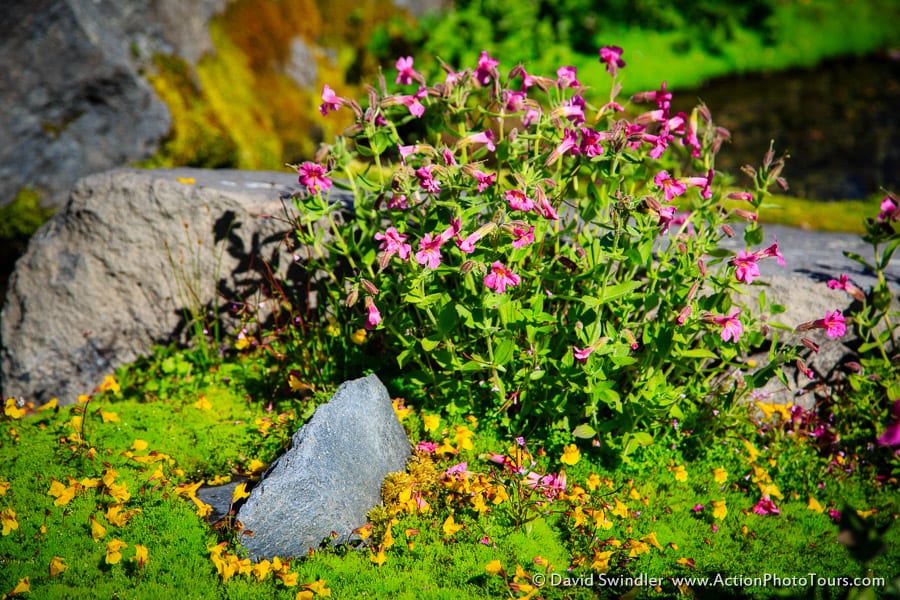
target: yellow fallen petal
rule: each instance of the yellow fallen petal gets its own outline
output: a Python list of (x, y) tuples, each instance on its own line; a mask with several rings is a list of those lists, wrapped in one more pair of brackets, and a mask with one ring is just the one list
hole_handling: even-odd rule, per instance
[(131, 448), (136, 451), (141, 451), (145, 450), (148, 446), (147, 442), (141, 439), (135, 439), (132, 444)]
[(118, 422), (121, 420), (116, 412), (106, 411), (100, 410), (102, 420), (104, 423), (113, 422)]
[(0, 496), (5, 496), (11, 485), (9, 481), (0, 481)]
[(11, 508), (7, 508), (0, 512), (0, 524), (2, 524), (2, 535), (6, 536), (10, 534), (12, 530), (17, 530), (19, 527), (16, 517), (15, 511)]
[(29, 577), (25, 577), (20, 579), (16, 586), (9, 592), (8, 596), (12, 596), (30, 591), (30, 582)]
[(180, 183), (184, 184), (189, 185), (195, 184), (196, 182), (195, 178), (181, 177), (176, 177), (176, 180)]
[(143, 568), (149, 561), (148, 549), (143, 545), (139, 544), (135, 544), (135, 556), (133, 559), (133, 561), (137, 562), (140, 568)]
[(37, 408), (37, 412), (43, 412), (56, 409), (58, 406), (58, 399), (55, 397), (51, 399), (51, 400)]
[(200, 410), (208, 410), (212, 409), (212, 405), (209, 401), (205, 396), (201, 394), (198, 400), (192, 406)]
[(581, 455), (580, 451), (575, 444), (570, 444), (565, 447), (560, 460), (563, 464), (574, 465), (579, 462)]
[(232, 499), (232, 503), (236, 502), (241, 499), (250, 497), (250, 493), (245, 491), (246, 483), (239, 483), (235, 488), (233, 492)]
[(499, 560), (495, 559), (486, 564), (485, 569), (488, 574), (492, 575), (496, 575), (500, 573), (503, 569), (501, 562)]
[(107, 543), (107, 547), (106, 564), (117, 564), (122, 558), (121, 550), (127, 547), (127, 543), (120, 540), (114, 539)]
[(103, 526), (92, 516), (91, 519), (91, 525), (92, 537), (94, 541), (98, 541), (103, 538), (106, 534), (106, 528)]
[(54, 555), (49, 565), (49, 574), (51, 578), (55, 577), (66, 570), (68, 567), (62, 558)]
[(809, 499), (808, 503), (807, 508), (814, 511), (818, 513), (823, 513), (824, 509), (821, 505), (813, 496), (809, 495)]

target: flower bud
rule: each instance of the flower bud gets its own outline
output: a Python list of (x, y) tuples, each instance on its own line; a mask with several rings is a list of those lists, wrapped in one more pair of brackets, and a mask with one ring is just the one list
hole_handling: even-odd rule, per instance
[(745, 220), (756, 222), (757, 220), (757, 214), (741, 209), (734, 209), (733, 213), (737, 216)]
[(705, 263), (702, 259), (698, 259), (697, 263), (702, 277), (705, 277), (707, 273), (707, 269)]
[(357, 302), (359, 293), (357, 287), (354, 287), (349, 293), (345, 301), (345, 306), (351, 307)]
[(727, 199), (741, 200), (749, 202), (752, 202), (753, 198), (751, 193), (747, 192), (732, 192), (726, 195)]
[(378, 295), (379, 291), (377, 287), (371, 282), (364, 278), (361, 278), (361, 283), (363, 287), (369, 294), (374, 295)]
[(776, 177), (776, 182), (780, 188), (784, 191), (788, 191), (789, 187), (787, 181), (782, 177)]
[(756, 179), (757, 175), (756, 169), (750, 165), (743, 165), (740, 169), (741, 171), (752, 179)]
[(476, 266), (476, 262), (472, 260), (467, 260), (462, 264), (460, 268), (460, 272), (465, 275), (472, 271), (475, 266)]
[(688, 252), (687, 245), (682, 242), (677, 243), (677, 247), (680, 253), (685, 254)]
[(735, 233), (733, 229), (728, 225), (723, 223), (722, 228), (723, 231), (729, 238), (734, 237)]
[(699, 288), (699, 282), (694, 282), (688, 293), (686, 300), (687, 302), (691, 302)]
[(801, 338), (801, 342), (808, 348), (817, 354), (819, 351), (819, 346), (809, 339), (804, 337), (805, 338)]
[(690, 304), (688, 304), (682, 309), (676, 319), (676, 323), (680, 326), (684, 324), (690, 316), (692, 312), (692, 308)]

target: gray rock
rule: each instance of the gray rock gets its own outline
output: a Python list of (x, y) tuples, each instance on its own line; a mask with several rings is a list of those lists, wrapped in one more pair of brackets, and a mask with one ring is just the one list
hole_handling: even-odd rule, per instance
[(209, 17), (225, 8), (225, 0), (205, 0), (188, 3), (169, 0), (6, 0), (0, 13), (0, 207), (10, 202), (25, 185), (44, 193), (44, 204), (60, 208), (75, 181), (85, 175), (150, 157), (172, 125), (169, 113), (139, 72), (155, 53), (175, 54), (193, 62), (212, 47), (207, 28)]
[[(298, 188), (296, 175), (289, 173), (184, 169), (162, 170), (120, 169), (81, 179), (65, 208), (35, 234), (11, 278), (7, 300), (0, 317), (0, 380), (3, 396), (21, 396), (42, 404), (57, 396), (61, 404), (73, 403), (81, 393), (88, 393), (116, 368), (148, 353), (153, 345), (187, 340), (189, 309), (218, 308), (223, 328), (233, 326), (225, 304), (258, 291), (266, 282), (265, 258), (276, 275), (303, 288), (305, 273), (284, 243), (290, 226), (282, 199)], [(303, 302), (306, 296), (291, 299)]]
[(245, 529), (240, 541), (252, 559), (305, 556), (310, 548), (318, 548), (325, 539), (332, 539), (335, 544), (349, 542), (353, 530), (366, 523), (366, 513), (381, 502), (381, 484), (388, 473), (404, 470), (410, 451), (410, 443), (393, 410), (387, 390), (375, 375), (343, 383), (328, 403), (319, 407), (310, 421), (294, 434), (291, 448), (271, 465), (238, 513), (237, 519)]

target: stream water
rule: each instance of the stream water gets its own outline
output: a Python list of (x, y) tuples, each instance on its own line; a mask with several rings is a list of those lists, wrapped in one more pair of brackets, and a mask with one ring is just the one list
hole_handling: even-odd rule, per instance
[(757, 167), (773, 138), (777, 155), (786, 150), (791, 156), (784, 171), (793, 195), (818, 200), (862, 199), (885, 188), (900, 191), (900, 58), (900, 51), (871, 56), (827, 61), (813, 68), (718, 78), (696, 89), (674, 90), (673, 106), (674, 110), (690, 110), (699, 98), (710, 107), (714, 121), (732, 131), (732, 142), (723, 149), (717, 160), (717, 168), (739, 175), (739, 167), (747, 163)]

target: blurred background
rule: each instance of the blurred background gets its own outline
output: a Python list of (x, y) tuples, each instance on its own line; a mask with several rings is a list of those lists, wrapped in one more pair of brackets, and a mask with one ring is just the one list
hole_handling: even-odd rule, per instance
[(623, 96), (668, 84), (675, 110), (687, 110), (701, 100), (710, 107), (714, 120), (732, 132), (733, 140), (722, 152), (717, 167), (737, 174), (740, 164), (759, 163), (771, 140), (791, 157), (785, 170), (791, 200), (848, 206), (846, 211), (828, 219), (804, 207), (796, 224), (817, 229), (847, 230), (847, 213), (859, 220), (860, 205), (875, 214), (884, 189), (897, 190), (900, 156), (898, 117), (900, 90), (900, 4), (894, 0), (604, 0), (519, 1), (515, 0), (193, 0), (5, 0), (0, 17), (0, 288), (32, 232), (63, 204), (74, 181), (89, 173), (120, 166), (228, 168), (274, 170), (311, 158), (320, 143), (329, 141), (349, 124), (349, 110), (322, 117), (318, 112), (323, 85), (329, 84), (339, 96), (361, 98), (381, 68), (392, 82), (397, 58), (410, 55), (429, 81), (444, 79), (437, 58), (457, 68), (474, 67), (482, 49), (501, 61), (502, 74), (521, 62), (530, 73), (552, 75), (560, 65), (573, 65), (594, 102), (605, 103), (611, 82), (596, 54), (602, 45), (624, 48)]

